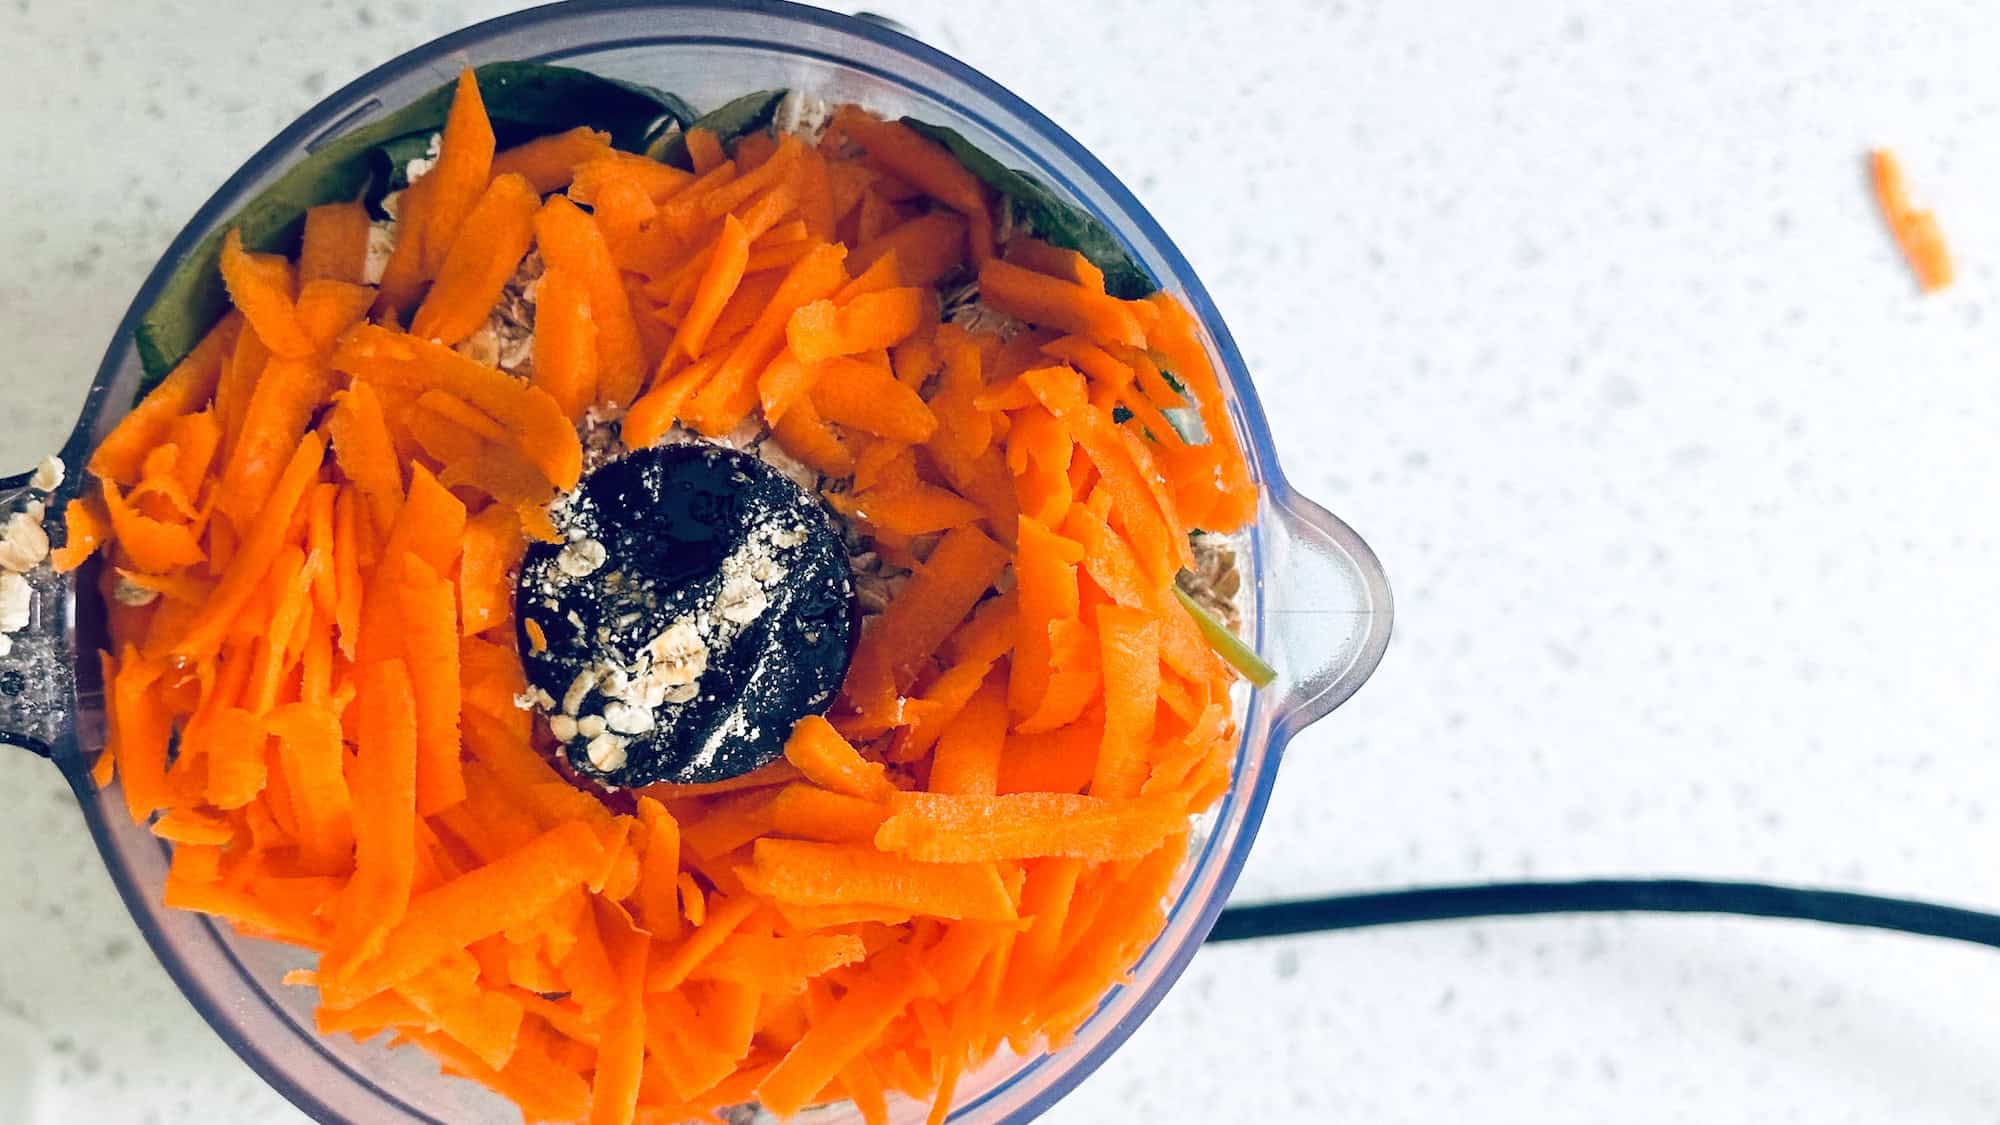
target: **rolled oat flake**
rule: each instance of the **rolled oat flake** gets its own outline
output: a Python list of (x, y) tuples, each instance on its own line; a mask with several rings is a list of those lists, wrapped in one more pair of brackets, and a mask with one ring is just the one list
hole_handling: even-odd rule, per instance
[(550, 510), (563, 541), (530, 545), (514, 593), (523, 665), (567, 761), (580, 773), (609, 787), (720, 782), (777, 760), (795, 722), (830, 705), (846, 673), (856, 629), (851, 571), (839, 530), (820, 500), (755, 456), (717, 445), (686, 442), (638, 451), (597, 468)]

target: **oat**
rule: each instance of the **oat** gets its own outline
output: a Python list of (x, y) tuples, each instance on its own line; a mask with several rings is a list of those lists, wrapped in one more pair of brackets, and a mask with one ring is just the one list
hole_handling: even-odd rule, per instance
[(52, 493), (62, 482), (65, 475), (64, 463), (56, 455), (48, 455), (37, 465), (28, 482), (30, 489), (42, 493)]
[(583, 472), (587, 474), (623, 456), (626, 451), (618, 423), (600, 417), (594, 405), (586, 410), (579, 428), (583, 455)]
[(864, 614), (875, 614), (885, 611), (890, 601), (889, 591), (886, 580), (877, 575), (856, 575), (855, 582), (856, 600)]
[(994, 231), (994, 240), (999, 245), (1004, 246), (1012, 240), (1018, 228), (1023, 225), (1017, 213), (1017, 205), (1013, 196), (1005, 196), (1002, 201)]
[(527, 689), (514, 697), (513, 703), (516, 708), (522, 710), (533, 710), (554, 711), (557, 702), (545, 691), (538, 687), (531, 685)]
[(133, 582), (130, 578), (121, 572), (113, 584), (112, 596), (119, 604), (136, 608), (149, 605), (159, 597), (158, 591)]
[(374, 221), (370, 224), (363, 265), (363, 283), (369, 285), (377, 285), (381, 282), (394, 249), (398, 225), (394, 219), (391, 204), (394, 195), (382, 199), (382, 207), (392, 215), (391, 219)]
[(584, 701), (600, 680), (599, 674), (595, 669), (587, 668), (578, 673), (565, 692), (562, 703), (563, 713), (570, 715), (577, 715)]
[(1241, 565), (1241, 545), (1235, 537), (1206, 533), (1194, 535), (1190, 543), (1194, 564), (1191, 569), (1182, 571), (1179, 580), (1182, 587), (1195, 601), (1233, 633), (1241, 633), (1244, 619)]
[(441, 155), (442, 137), (441, 133), (434, 133), (429, 139), (425, 155), (410, 160), (404, 165), (405, 179), (412, 184), (429, 172), (436, 164)]
[(945, 317), (949, 322), (961, 326), (969, 332), (994, 336), (1004, 341), (1016, 336), (1027, 328), (1026, 323), (981, 302), (975, 300), (960, 306)]
[[(634, 735), (646, 733), (654, 728), (654, 713), (649, 709), (614, 700), (606, 704), (604, 711), (604, 722), (612, 732), (623, 735)], [(689, 688), (694, 685), (682, 685)]]
[(717, 612), (725, 620), (740, 625), (750, 623), (760, 616), (768, 606), (768, 599), (763, 585), (750, 575), (744, 574), (725, 579), (717, 604)]
[(612, 772), (622, 768), (627, 762), (626, 740), (615, 734), (606, 732), (593, 737), (586, 746), (586, 755), (592, 765), (601, 771)]
[(32, 588), (25, 577), (18, 573), (0, 573), (0, 633), (13, 633), (30, 624), (32, 605)]
[(556, 556), (556, 566), (564, 574), (572, 578), (586, 577), (601, 568), (607, 560), (608, 556), (605, 546), (596, 539), (585, 538), (567, 544)]
[(498, 366), (500, 357), (499, 340), (490, 324), (483, 324), (454, 347), (457, 352), (485, 366)]
[(486, 321), (455, 349), (475, 360), (521, 378), (532, 372), (533, 335), (535, 296), (546, 266), (537, 248), (527, 254), (504, 286)]
[(825, 99), (798, 89), (791, 89), (780, 101), (773, 114), (772, 127), (778, 133), (795, 135), (809, 144), (816, 144), (827, 128), (832, 115), (832, 106)]
[(38, 518), (23, 510), (9, 517), (0, 533), (0, 568), (17, 573), (26, 572), (41, 563), (49, 554), (49, 539)]

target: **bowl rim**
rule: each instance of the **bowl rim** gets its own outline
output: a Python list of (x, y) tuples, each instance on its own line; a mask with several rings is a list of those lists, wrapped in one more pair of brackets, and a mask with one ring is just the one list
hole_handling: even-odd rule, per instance
[[(1060, 150), (1122, 214), (1112, 228), (1151, 244), (1198, 323), (1211, 337), (1215, 358), (1231, 389), (1235, 418), (1258, 472), (1268, 510), (1317, 509), (1291, 486), (1277, 457), (1267, 417), (1238, 347), (1212, 298), (1181, 251), (1143, 204), (1096, 156), (1041, 111), (971, 65), (879, 21), (776, 0), (556, 0), (468, 25), (402, 51), (325, 95), (248, 156), (202, 203), (163, 250), (116, 327), (61, 454), (65, 464), (84, 465), (105, 399), (131, 355), (135, 329), (176, 267), (207, 233), (231, 214), (233, 201), (262, 175), (366, 116), (356, 111), (386, 83), (451, 54), (524, 29), (610, 13), (651, 10), (685, 13), (755, 14), (853, 36), (951, 75), (1018, 118), (1030, 134)], [(1252, 756), (1261, 756), (1256, 786), (1241, 794), (1241, 814), (1226, 854), (1215, 855), (1223, 834), (1213, 832), (1186, 861), (1196, 873), (1214, 865), (1218, 877), (1185, 926), (1173, 921), (1190, 907), (1191, 879), (1169, 907), (1166, 927), (1140, 958), (1142, 962), (1172, 933), (1176, 944), (1126, 1014), (1082, 1052), (1047, 1053), (1025, 1061), (1008, 1079), (952, 1110), (953, 1119), (1004, 1092), (1018, 1078), (1054, 1065), (1045, 1082), (1018, 1110), (1035, 1117), (1068, 1094), (1116, 1051), (1178, 981), (1226, 903), (1261, 825), (1287, 743), (1300, 727), (1287, 721), (1283, 702), (1260, 690), (1250, 694), (1235, 760), (1238, 773)], [(108, 863), (113, 881), (160, 962), (204, 1020), (273, 1089), (317, 1120), (339, 1120), (338, 1111), (293, 1078), (267, 1047), (231, 1033), (225, 1000), (208, 995), (178, 949), (159, 932), (147, 888), (122, 863)], [(1351, 691), (1372, 672), (1388, 639), (1387, 586), (1373, 552), (1349, 527), (1329, 515), (1325, 528), (1359, 565), (1383, 620), (1371, 629), (1351, 668)], [(108, 857), (116, 853), (82, 758), (74, 722), (59, 753), (53, 755), (75, 790), (96, 845)], [(1266, 639), (1268, 613), (1256, 616), (1257, 642)], [(1107, 1004), (1133, 985), (1117, 985), (1102, 1001)], [(417, 1119), (431, 1119), (429, 1114), (396, 1098)], [(353, 1073), (341, 1059), (329, 1058), (337, 1068)], [(1252, 537), (1269, 534), (1260, 521)]]

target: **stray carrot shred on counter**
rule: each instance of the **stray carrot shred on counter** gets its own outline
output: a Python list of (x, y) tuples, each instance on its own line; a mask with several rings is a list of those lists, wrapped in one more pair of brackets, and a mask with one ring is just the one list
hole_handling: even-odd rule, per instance
[[(1254, 518), (1257, 494), (1193, 317), (1168, 295), (1121, 300), (1092, 263), (998, 222), (1000, 201), (937, 142), (849, 105), (823, 136), (688, 134), (692, 172), (610, 148), (604, 134), (578, 129), (500, 151), (470, 71), (460, 78), (436, 164), (405, 194), (398, 242), (380, 285), (361, 285), (369, 224), (354, 204), (316, 210), (299, 260), (247, 252), (231, 230), (221, 261), (234, 309), (100, 444), (56, 561), (69, 571), (98, 556), (113, 643), (103, 657), (110, 738), (94, 775), (174, 849), (166, 901), (319, 954), (286, 982), (317, 988), (323, 1033), (397, 1037), (516, 1102), (529, 1120), (680, 1122), (753, 1101), (782, 1116), (836, 1100), (881, 1123), (891, 1093), (935, 1103), (934, 1121), (995, 1051), (1059, 1049), (1158, 935), (1193, 817), (1226, 790), (1237, 743), (1232, 672), (1173, 593), (1195, 528), (1228, 534)], [(829, 502), (905, 576), (871, 607), (840, 697), (790, 731), (784, 760), (726, 782), (607, 791), (574, 783), (528, 693), (516, 640), (511, 578), (531, 540), (557, 538), (546, 507), (580, 481), (589, 426), (622, 416), (628, 445), (759, 422), (790, 457), (844, 483)], [(528, 377), (472, 347), (509, 278), (537, 251), (545, 265)], [(1884, 211), (1927, 289), (1950, 280), (1936, 225), (1906, 206), (1892, 159), (1875, 154)], [(951, 314), (935, 285), (983, 286), (982, 316)], [(519, 633), (540, 652), (549, 640), (531, 621)]]
[(1900, 163), (1887, 149), (1875, 149), (1869, 155), (1871, 178), (1877, 201), (1892, 235), (1911, 268), (1921, 289), (1926, 292), (1938, 291), (1950, 285), (1954, 278), (1953, 260), (1932, 211), (1915, 209), (1909, 202)]

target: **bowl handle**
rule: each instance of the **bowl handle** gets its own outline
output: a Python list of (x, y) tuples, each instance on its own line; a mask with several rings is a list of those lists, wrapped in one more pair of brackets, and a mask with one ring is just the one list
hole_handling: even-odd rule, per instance
[[(70, 646), (70, 617), (74, 609), (74, 574), (57, 574), (47, 558), (21, 575), (30, 590), (27, 622), (0, 638), (0, 729), (0, 743), (18, 746), (47, 758), (73, 734), (76, 699), (75, 655)], [(56, 524), (70, 489), (59, 489), (54, 496), (31, 486), (32, 472), (0, 478), (0, 525), (36, 501), (44, 505), (46, 523)]]
[(1351, 696), (1374, 671), (1386, 650), (1393, 621), (1393, 603), (1387, 579), (1377, 556), (1351, 528), (1320, 505), (1294, 492), (1282, 491), (1273, 496), (1260, 591), (1264, 619), (1262, 649), (1278, 673), (1272, 689), (1278, 700), (1275, 723), (1286, 738), (1327, 714)]

